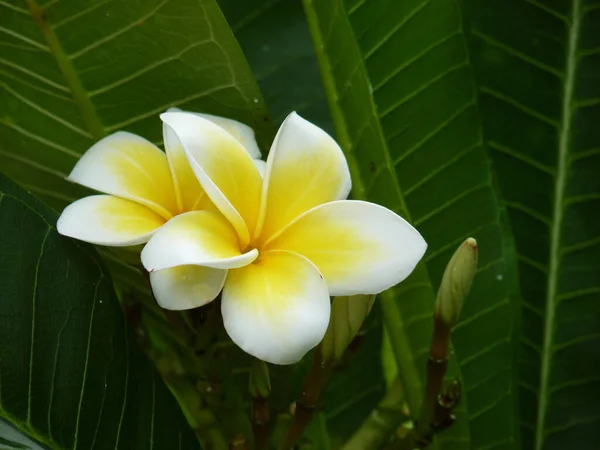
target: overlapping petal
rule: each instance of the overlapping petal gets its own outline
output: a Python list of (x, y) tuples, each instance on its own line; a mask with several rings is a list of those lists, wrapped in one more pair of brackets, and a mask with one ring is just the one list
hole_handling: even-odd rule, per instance
[(222, 128), (212, 122), (194, 114), (179, 112), (168, 112), (161, 115), (162, 120), (172, 129), (183, 146), (193, 171), (206, 193), (219, 210), (232, 223), (240, 238), (241, 247), (245, 247), (250, 241), (250, 233), (254, 231), (259, 205), (262, 179), (250, 156), (238, 141)]
[(161, 307), (170, 310), (185, 310), (200, 307), (214, 300), (222, 289), (228, 270), (217, 269), (194, 265), (185, 265), (162, 270), (150, 272), (150, 280), (154, 296)]
[(212, 122), (221, 127), (235, 138), (243, 146), (253, 159), (261, 159), (261, 153), (256, 141), (253, 129), (243, 123), (230, 119), (205, 113), (189, 112), (174, 107), (168, 109), (167, 112), (185, 112), (196, 115)]
[(299, 215), (316, 206), (332, 201), (346, 198), (351, 188), (351, 181), (347, 162), (339, 146), (326, 132), (292, 112), (286, 119), (279, 130), (268, 157), (265, 171), (258, 231), (263, 241), (284, 227)]
[(261, 176), (262, 177), (263, 177), (266, 169), (266, 162), (262, 160), (258, 159), (254, 159), (253, 161), (259, 172)]
[(305, 256), (316, 266), (324, 277), (331, 295), (375, 294), (391, 287), (403, 280), (410, 274), (425, 252), (427, 246), (423, 238), (409, 223), (387, 208), (369, 202), (341, 200), (319, 206), (302, 215), (266, 244), (266, 248), (292, 251)]
[(134, 134), (125, 132), (117, 132), (101, 140), (91, 147), (78, 161), (67, 179), (101, 192), (134, 201), (150, 208), (167, 220), (174, 214), (178, 212), (171, 174), (165, 153), (148, 141)]
[(98, 245), (113, 246), (129, 246), (141, 244), (147, 242), (156, 230), (165, 223), (165, 219), (147, 207), (135, 202), (109, 195), (96, 195), (83, 198), (67, 206), (62, 213), (57, 223), (57, 229), (60, 234)]
[(257, 262), (242, 268), (230, 271), (223, 291), (221, 308), (225, 329), (234, 342), (246, 352), (265, 361), (277, 364), (291, 364), (296, 362), (322, 340), (328, 325), (330, 310), (330, 300), (326, 285), (315, 266), (304, 257), (285, 251), (262, 252)]
[(193, 172), (182, 145), (173, 131), (168, 125), (163, 124), (163, 138), (176, 193), (179, 211), (184, 212), (196, 210), (216, 210), (216, 208), (210, 200), (201, 186)]
[(159, 229), (146, 245), (141, 254), (141, 262), (148, 271), (160, 270), (183, 265), (198, 265), (220, 269), (225, 269), (242, 267), (252, 262), (259, 255), (256, 249), (241, 253), (237, 234), (231, 224), (219, 212), (203, 211), (193, 211), (176, 216)]

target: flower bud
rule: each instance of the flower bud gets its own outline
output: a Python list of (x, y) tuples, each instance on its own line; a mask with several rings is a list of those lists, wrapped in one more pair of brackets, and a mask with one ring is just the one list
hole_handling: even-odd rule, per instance
[(329, 325), (321, 345), (322, 359), (327, 362), (340, 360), (344, 352), (359, 331), (364, 321), (371, 309), (375, 299), (375, 295), (354, 295), (352, 296), (341, 296), (335, 297), (333, 301)]
[(271, 386), (269, 372), (267, 365), (264, 361), (254, 358), (250, 371), (249, 382), (249, 389), (250, 393), (253, 398), (267, 398), (270, 394), (271, 390)]
[(451, 327), (455, 325), (458, 321), (463, 304), (468, 294), (477, 269), (478, 250), (475, 238), (467, 238), (455, 252), (448, 264), (445, 270), (437, 297), (435, 313), (447, 326)]

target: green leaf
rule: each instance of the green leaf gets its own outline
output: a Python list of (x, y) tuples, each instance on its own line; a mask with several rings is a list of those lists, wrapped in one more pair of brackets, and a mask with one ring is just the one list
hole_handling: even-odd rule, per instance
[(46, 1), (45, 5), (35, 0), (19, 0), (0, 3), (0, 34), (2, 38), (2, 53), (0, 57), (0, 166), (4, 172), (59, 210), (88, 191), (64, 180), (82, 153), (101, 137), (118, 130), (132, 131), (160, 145), (162, 138), (162, 128), (158, 115), (171, 106), (228, 116), (253, 126), (263, 147), (271, 138), (271, 127), (265, 120), (268, 116), (260, 92), (237, 43), (214, 0), (87, 1), (83, 4), (77, 0)]
[(301, 0), (247, 0), (243, 2), (235, 0), (217, 0), (220, 6), (242, 48), (258, 82), (276, 124), (280, 123), (290, 112), (294, 110), (307, 119), (316, 123), (328, 131), (334, 131), (329, 113), (319, 70), (303, 10)]
[(331, 450), (330, 438), (327, 427), (327, 421), (322, 413), (318, 413), (311, 422), (307, 428), (304, 434), (303, 440), (307, 440), (309, 442), (301, 442), (298, 446), (299, 450)]
[(433, 299), (445, 266), (455, 248), (468, 236), (476, 237), (481, 247), (480, 269), (453, 338), (463, 389), (463, 405), (466, 409), (451, 429), (440, 435), (441, 448), (465, 448), (470, 439), (472, 448), (514, 448), (517, 442), (516, 402), (513, 343), (515, 326), (512, 254), (509, 241), (505, 237), (506, 227), (494, 184), (488, 155), (483, 145), (482, 131), (460, 8), (456, 2), (444, 0), (389, 2), (342, 1), (338, 0), (315, 1), (305, 0), (305, 7), (339, 141), (348, 157), (354, 182), (353, 196), (379, 203), (404, 215), (421, 231), (430, 245), (424, 261), (407, 281), (380, 296), (384, 320), (394, 347), (409, 404), (413, 410), (418, 409), (432, 326)]
[(520, 388), (523, 449), (599, 448), (600, 444), (598, 399), (600, 395), (600, 256), (600, 82), (600, 9), (597, 2), (574, 0), (558, 2), (509, 2), (494, 0), (485, 2), (465, 1), (468, 8), (470, 45), (487, 145), (491, 152), (502, 193), (505, 199), (518, 250), (521, 290), (523, 297), (520, 360)]
[(336, 367), (323, 393), (321, 400), (325, 418), (332, 442), (345, 442), (369, 415), (385, 392), (385, 383), (381, 363), (381, 353), (380, 349), (382, 337), (381, 314), (381, 309), (376, 302), (363, 327), (363, 331), (355, 338), (340, 365)]
[(150, 363), (143, 355), (126, 329), (126, 324), (106, 271), (91, 248), (59, 235), (55, 228), (57, 216), (53, 211), (5, 177), (0, 175), (0, 286), (0, 343), (0, 416), (29, 437), (54, 449), (153, 449), (199, 448), (195, 437), (186, 422), (177, 404)]

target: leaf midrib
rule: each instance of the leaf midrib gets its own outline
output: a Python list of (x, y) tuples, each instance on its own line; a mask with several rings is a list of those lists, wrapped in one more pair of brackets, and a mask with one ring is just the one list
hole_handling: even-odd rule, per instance
[(542, 450), (545, 438), (545, 429), (546, 413), (550, 391), (550, 376), (553, 352), (555, 323), (555, 309), (557, 305), (557, 294), (559, 277), (562, 229), (564, 210), (565, 187), (570, 165), (569, 148), (571, 141), (571, 128), (573, 108), (575, 76), (577, 64), (577, 48), (580, 31), (581, 9), (581, 0), (572, 0), (570, 23), (566, 24), (568, 28), (568, 42), (566, 51), (565, 78), (562, 100), (562, 105), (555, 185), (554, 190), (554, 199), (549, 258), (549, 265), (546, 294), (546, 308), (541, 359), (540, 382), (535, 443), (535, 450)]
[(50, 52), (56, 61), (60, 71), (64, 78), (80, 113), (82, 121), (93, 139), (98, 140), (105, 136), (105, 129), (95, 107), (91, 101), (69, 57), (64, 50), (59, 40), (51, 26), (46, 22), (43, 10), (39, 6), (35, 0), (26, 0), (28, 7), (35, 22), (48, 45)]

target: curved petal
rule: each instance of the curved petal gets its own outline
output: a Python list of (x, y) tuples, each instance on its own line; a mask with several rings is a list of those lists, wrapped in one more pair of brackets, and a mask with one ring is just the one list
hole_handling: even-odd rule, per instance
[(159, 270), (184, 265), (198, 265), (221, 269), (235, 268), (242, 267), (252, 262), (259, 255), (256, 249), (245, 253), (241, 252), (237, 234), (229, 222), (219, 212), (201, 211), (192, 211), (175, 217), (167, 222), (150, 240), (141, 253), (141, 260), (144, 267), (149, 271)]
[(243, 268), (230, 271), (223, 290), (221, 308), (225, 329), (233, 341), (247, 353), (265, 361), (275, 364), (292, 364), (300, 360), (305, 354), (322, 340), (328, 325), (330, 312), (330, 300), (326, 285), (315, 266), (304, 257), (289, 252), (274, 251), (261, 254), (256, 262)]
[(162, 270), (154, 271), (149, 274), (152, 289), (154, 296), (161, 307), (170, 310), (185, 310), (200, 307), (214, 300), (222, 289), (228, 270), (217, 269), (194, 265), (185, 265)]
[(376, 204), (360, 201), (336, 201), (312, 209), (293, 222), (267, 245), (267, 249), (281, 249), (295, 252), (308, 258), (320, 270), (326, 281), (331, 295), (375, 294), (395, 285), (405, 279), (413, 270), (424, 254), (427, 246), (419, 232), (403, 219), (392, 211)]
[(168, 220), (172, 215), (177, 213), (177, 207), (173, 184), (168, 162), (165, 153), (148, 141), (137, 135), (126, 132), (117, 132), (102, 139), (92, 146), (79, 160), (68, 177), (69, 180), (98, 191), (131, 200), (148, 207)]
[(268, 157), (262, 193), (261, 208), (256, 236), (260, 235), (262, 243), (298, 216), (312, 208), (327, 202), (346, 198), (351, 188), (351, 182), (348, 165), (340, 147), (326, 132), (292, 112), (281, 125)]
[(266, 162), (260, 159), (254, 159), (253, 161), (259, 172), (262, 178), (263, 177), (265, 172), (266, 166)]
[(262, 180), (259, 172), (253, 163), (251, 158), (238, 141), (222, 128), (209, 121), (191, 113), (171, 112), (162, 114), (161, 118), (174, 132), (184, 148), (193, 171), (208, 196), (225, 217), (231, 222), (238, 234), (243, 248), (250, 242), (250, 233), (254, 231), (259, 207)]
[(131, 201), (108, 195), (95, 195), (78, 200), (66, 207), (59, 218), (57, 224), (57, 229), (60, 234), (98, 245), (122, 247), (137, 245), (147, 242), (158, 228), (164, 224), (165, 220), (155, 212), (146, 207)]
[(174, 182), (179, 210), (179, 212), (187, 212), (195, 210), (206, 210), (217, 211), (216, 207), (208, 197), (198, 181), (189, 163), (183, 147), (172, 129), (167, 125), (163, 123), (163, 138), (171, 172)]
[(223, 128), (237, 140), (243, 146), (253, 159), (261, 158), (261, 153), (256, 141), (255, 134), (252, 128), (240, 122), (231, 119), (204, 113), (185, 111), (175, 107), (167, 109), (167, 112), (185, 112), (193, 114), (208, 120)]

